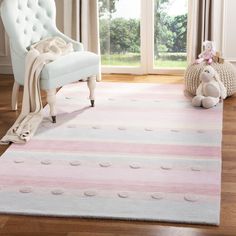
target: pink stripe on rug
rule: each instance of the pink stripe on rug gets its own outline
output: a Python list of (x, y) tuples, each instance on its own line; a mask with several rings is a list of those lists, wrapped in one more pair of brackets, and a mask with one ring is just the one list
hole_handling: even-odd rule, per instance
[(214, 158), (219, 158), (221, 151), (220, 147), (214, 147), (194, 146), (174, 145), (140, 144), (129, 143), (97, 142), (76, 141), (56, 140), (31, 140), (29, 143), (23, 146), (21, 145), (12, 145), (12, 150), (25, 150), (26, 147), (28, 150), (35, 151), (40, 150), (58, 152), (62, 151), (79, 152), (85, 152), (108, 153), (122, 153), (156, 155), (154, 154), (177, 155), (183, 155), (187, 156), (189, 155), (204, 156), (208, 156)]
[[(205, 184), (207, 178), (208, 180), (207, 184), (214, 184), (220, 180), (220, 175), (216, 172), (202, 172), (200, 176), (193, 171), (185, 171), (165, 170), (153, 169), (151, 170), (148, 168), (135, 171), (131, 169), (125, 171), (120, 168), (108, 168), (104, 169), (100, 167), (96, 168), (91, 168), (85, 167), (72, 169), (64, 166), (59, 166), (55, 167), (52, 163), (52, 165), (46, 168), (42, 167), (39, 171), (35, 172), (29, 169), (25, 169), (25, 174), (32, 176), (29, 181), (36, 181), (37, 179), (41, 179), (45, 174), (49, 178), (60, 178), (62, 171), (63, 173), (63, 177), (61, 177), (61, 180), (70, 178), (70, 176), (76, 176), (70, 179), (76, 182), (84, 181), (84, 175), (88, 181), (99, 181), (107, 183), (113, 183), (120, 182), (124, 179), (126, 180), (125, 184), (133, 182), (133, 184), (145, 182), (145, 181), (153, 185), (157, 182), (161, 181), (165, 184), (169, 184), (173, 182), (173, 178), (176, 184)], [(18, 179), (21, 175), (22, 171), (20, 168), (19, 170), (15, 170), (14, 174), (8, 174), (7, 171), (1, 171), (1, 178), (5, 178), (10, 180), (15, 176), (17, 176), (15, 180), (13, 178), (13, 182), (17, 183)], [(87, 173), (92, 171), (89, 176), (86, 176)], [(57, 173), (53, 172), (56, 167), (57, 169)], [(186, 179), (186, 175), (188, 175), (188, 179)], [(106, 176), (110, 176), (109, 180)], [(4, 184), (3, 183), (0, 179), (0, 183)], [(50, 172), (50, 174), (47, 173)]]
[(48, 189), (56, 188), (60, 188), (73, 190), (78, 189), (82, 190), (83, 189), (109, 190), (130, 191), (135, 191), (138, 193), (142, 194), (146, 192), (153, 192), (180, 193), (186, 193), (199, 194), (207, 196), (214, 196), (219, 194), (220, 187), (213, 185), (205, 185), (191, 184), (191, 186), (185, 185), (187, 184), (182, 185), (177, 183), (173, 183), (169, 185), (168, 184), (162, 185), (164, 184), (156, 182), (152, 185), (148, 182), (138, 183), (140, 184), (135, 184), (131, 182), (128, 182), (124, 185), (119, 182), (107, 183), (108, 182), (100, 183), (102, 182), (83, 181), (83, 180), (79, 182), (75, 181), (73, 183), (73, 179), (68, 179), (68, 181), (60, 181), (51, 179), (45, 180), (38, 181), (40, 180), (33, 180), (31, 181), (26, 178), (20, 178), (13, 182), (9, 181), (9, 183), (7, 178), (3, 178), (3, 179), (0, 183), (1, 185), (3, 180), (5, 185), (7, 181), (7, 187), (22, 186), (29, 186), (36, 189), (40, 187), (43, 188), (50, 188)]

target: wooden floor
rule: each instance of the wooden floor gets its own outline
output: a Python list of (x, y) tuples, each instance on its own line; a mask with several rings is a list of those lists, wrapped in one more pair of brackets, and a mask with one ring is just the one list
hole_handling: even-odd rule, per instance
[[(193, 225), (171, 224), (155, 222), (122, 221), (112, 220), (101, 220), (81, 219), (38, 217), (12, 216), (4, 215), (0, 216), (0, 236), (12, 236), (10, 235), (29, 236), (80, 236), (224, 236), (228, 235), (232, 236), (236, 236), (236, 96), (232, 96), (225, 101), (224, 106), (223, 143), (223, 164), (222, 187), (221, 220), (220, 227), (209, 226)], [(13, 123), (19, 113), (10, 110), (11, 91), (13, 80), (11, 76), (0, 76), (0, 138), (8, 129)], [(182, 77), (172, 76), (167, 77), (163, 76), (141, 76), (107, 75), (103, 77), (105, 81), (118, 82), (116, 81), (136, 82), (183, 83)], [(0, 145), (0, 155), (8, 148)]]

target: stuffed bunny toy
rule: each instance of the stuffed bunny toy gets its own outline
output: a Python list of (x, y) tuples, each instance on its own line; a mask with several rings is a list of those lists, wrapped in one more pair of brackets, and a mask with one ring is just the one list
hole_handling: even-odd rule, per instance
[(197, 64), (202, 63), (200, 62), (206, 61), (209, 65), (213, 62), (213, 58), (216, 54), (214, 46), (214, 43), (211, 41), (205, 41), (203, 44), (205, 50), (199, 55), (197, 60), (196, 61)]
[(208, 65), (204, 69), (201, 73), (200, 76), (200, 80), (201, 82), (197, 89), (196, 94), (196, 95), (192, 100), (192, 102), (193, 106), (198, 107), (211, 108), (217, 105), (221, 100), (221, 99), (225, 99), (227, 95), (227, 93), (226, 89), (224, 85), (221, 81), (219, 75), (215, 70), (213, 67)]

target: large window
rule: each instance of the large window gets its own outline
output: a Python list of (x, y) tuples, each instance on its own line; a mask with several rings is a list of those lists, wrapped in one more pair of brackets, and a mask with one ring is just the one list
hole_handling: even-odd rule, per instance
[(154, 9), (154, 40), (155, 44), (154, 49), (155, 60), (154, 64), (155, 68), (185, 68), (186, 66), (187, 55), (186, 51), (187, 33), (187, 0), (155, 0)]
[(186, 46), (187, 24), (187, 0), (99, 0), (100, 32), (100, 39), (102, 59), (103, 72), (132, 73), (169, 73), (182, 72), (186, 65)]
[(141, 11), (140, 0), (100, 0), (100, 39), (102, 59), (102, 64), (110, 66), (139, 66), (141, 61), (140, 32), (140, 15)]

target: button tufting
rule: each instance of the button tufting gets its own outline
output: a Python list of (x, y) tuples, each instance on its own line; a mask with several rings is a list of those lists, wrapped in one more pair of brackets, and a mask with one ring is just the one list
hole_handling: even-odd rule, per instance
[(85, 191), (84, 194), (85, 196), (90, 197), (96, 196), (96, 192), (94, 191), (88, 190), (90, 191)]
[(137, 163), (133, 163), (129, 165), (131, 167), (129, 168), (136, 169), (140, 169), (141, 167), (141, 165)]
[(22, 10), (22, 6), (20, 5), (18, 5), (18, 9), (21, 10)]
[(47, 15), (50, 19), (52, 16), (51, 12), (47, 12)]
[(110, 167), (112, 164), (109, 162), (104, 162), (99, 164), (100, 166), (101, 167), (105, 167), (103, 168)]
[(121, 192), (117, 194), (120, 198), (128, 198), (129, 196), (130, 195), (126, 192)]
[(63, 190), (59, 189), (55, 189), (50, 192), (54, 195), (61, 195), (65, 192)]
[(166, 165), (162, 165), (161, 168), (161, 169), (166, 170), (171, 170), (173, 168), (171, 164), (164, 164)]
[(29, 17), (27, 15), (25, 18), (26, 21), (29, 21)]
[(20, 23), (20, 19), (18, 17), (16, 21), (18, 23)]
[(32, 29), (34, 30), (32, 31), (34, 31), (38, 30), (37, 29), (36, 25), (35, 27), (34, 25)]
[(25, 34), (27, 34), (27, 30), (25, 28), (24, 33)]
[(35, 16), (36, 19), (39, 19), (40, 18), (40, 14), (38, 12)]
[(41, 160), (41, 164), (45, 165), (49, 165), (53, 163), (49, 160), (43, 160), (42, 162)]
[(70, 164), (72, 166), (80, 166), (81, 164), (81, 162), (77, 161), (71, 161)]
[[(45, 29), (48, 29), (47, 25), (43, 25), (44, 30)], [(72, 99), (70, 98), (65, 98), (68, 99)]]
[(115, 101), (115, 99), (114, 98), (110, 98), (107, 100), (111, 101)]
[(132, 102), (136, 102), (138, 100), (136, 99), (131, 99)]
[(198, 197), (196, 195), (192, 194), (186, 194), (184, 197), (185, 200), (189, 202), (197, 202), (198, 201)]
[(151, 196), (152, 198), (156, 200), (160, 200), (164, 198), (164, 193), (159, 192), (157, 193), (153, 193)]
[(31, 193), (32, 192), (32, 188), (28, 187), (23, 187), (25, 188), (21, 188), (19, 191), (19, 192), (24, 193)]

